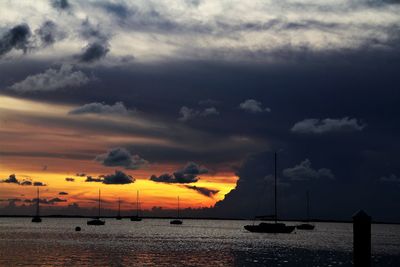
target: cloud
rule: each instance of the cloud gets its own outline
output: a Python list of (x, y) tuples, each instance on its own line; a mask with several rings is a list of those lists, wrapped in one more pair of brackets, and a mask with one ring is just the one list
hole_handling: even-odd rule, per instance
[(33, 186), (39, 186), (37, 187), (44, 186), (48, 186), (46, 184), (42, 182), (36, 181), (37, 182), (33, 182)]
[(26, 24), (21, 24), (14, 27), (8, 31), (1, 37), (0, 38), (0, 57), (9, 52), (13, 49), (20, 50), (22, 50), (25, 54), (29, 47), (29, 39), (31, 36), (31, 32), (30, 27)]
[(16, 83), (9, 88), (12, 90), (23, 93), (41, 91), (54, 91), (59, 89), (77, 87), (87, 84), (91, 80), (83, 72), (79, 71), (74, 71), (72, 65), (67, 64), (63, 64), (58, 70), (51, 68), (47, 70), (43, 73), (38, 74), (29, 76), (24, 80)]
[(73, 182), (76, 180), (73, 178), (68, 177), (64, 179), (66, 180), (65, 181), (69, 182)]
[(271, 109), (269, 108), (264, 108), (262, 107), (262, 103), (253, 99), (248, 99), (241, 103), (240, 102), (239, 108), (247, 112), (252, 113), (260, 113), (265, 111), (267, 112), (271, 112)]
[(85, 177), (87, 175), (84, 173), (76, 173), (75, 176), (81, 177)]
[(209, 107), (202, 110), (193, 109), (185, 106), (182, 106), (179, 112), (180, 116), (178, 119), (179, 121), (186, 122), (200, 116), (205, 117), (213, 115), (219, 115), (219, 114), (218, 110), (214, 107)]
[(15, 174), (11, 174), (7, 179), (1, 180), (2, 183), (7, 183), (19, 185), (24, 186), (45, 186), (47, 185), (41, 182), (35, 181), (37, 182), (33, 182), (29, 180), (24, 180), (21, 182), (18, 180)]
[(40, 28), (35, 31), (36, 37), (39, 39), (41, 46), (45, 47), (53, 44), (58, 40), (62, 40), (65, 36), (58, 28), (58, 27), (53, 21), (49, 20), (47, 20), (42, 24)]
[(103, 182), (103, 178), (102, 177), (96, 178), (95, 178), (91, 176), (87, 176), (85, 182)]
[(399, 177), (394, 174), (392, 174), (388, 176), (384, 176), (380, 177), (380, 181), (382, 182), (389, 183), (399, 183), (400, 185), (400, 177)]
[(11, 174), (7, 179), (2, 180), (3, 183), (7, 183), (20, 184), (15, 174)]
[(121, 185), (134, 183), (136, 179), (130, 175), (126, 174), (122, 171), (116, 170), (114, 174), (104, 175), (95, 178), (91, 176), (87, 176), (85, 182), (97, 182), (109, 185)]
[(199, 179), (198, 175), (200, 174), (204, 174), (209, 172), (208, 169), (193, 162), (189, 162), (181, 169), (171, 174), (166, 173), (159, 176), (153, 175), (149, 179), (155, 182), (168, 183), (178, 183), (182, 184), (189, 183), (194, 183), (198, 181)]
[(105, 57), (110, 50), (109, 48), (109, 44), (107, 42), (103, 42), (97, 41), (98, 42), (89, 43), (83, 50), (82, 54), (78, 56), (78, 59), (82, 62), (91, 63), (101, 59), (101, 58)]
[(59, 191), (59, 195), (68, 195), (68, 192), (62, 192), (64, 191), (60, 192)]
[(208, 188), (195, 186), (185, 185), (185, 188), (197, 191), (198, 193), (208, 197), (213, 198), (219, 191), (220, 190), (210, 189)]
[(133, 169), (133, 170), (141, 168), (147, 165), (148, 165), (148, 161), (142, 158), (138, 155), (132, 155), (127, 149), (123, 148), (113, 148), (106, 153), (104, 154), (98, 155), (95, 160), (99, 162), (105, 166), (112, 167), (123, 167), (127, 169)]
[(311, 165), (311, 161), (308, 159), (306, 159), (299, 164), (291, 168), (284, 169), (283, 172), (283, 176), (293, 181), (302, 181), (316, 179), (334, 179), (335, 177), (330, 169), (323, 168), (319, 169), (313, 169)]
[(50, 0), (52, 6), (56, 9), (61, 10), (65, 10), (70, 8), (71, 7), (68, 1), (69, 0)]
[(30, 186), (34, 183), (31, 182), (33, 181), (25, 180), (21, 182), (20, 185), (25, 186)]
[(58, 203), (67, 202), (67, 200), (58, 198), (58, 197), (54, 198), (53, 198), (48, 201), (48, 203), (52, 204), (54, 203)]
[(106, 175), (104, 177), (103, 183), (106, 184), (110, 185), (113, 184), (130, 184), (135, 182), (135, 178), (134, 178), (130, 175), (128, 175), (121, 171), (116, 170), (114, 174)]
[(68, 114), (74, 115), (87, 114), (110, 114), (127, 115), (127, 114), (135, 112), (134, 110), (128, 110), (123, 103), (124, 102), (116, 102), (115, 104), (111, 105), (106, 105), (108, 104), (94, 102), (94, 103), (85, 104), (70, 111), (69, 112)]
[(291, 128), (291, 132), (295, 133), (306, 134), (321, 134), (339, 132), (347, 132), (362, 131), (366, 126), (365, 124), (361, 124), (358, 120), (354, 118), (345, 117), (341, 119), (332, 119), (328, 118), (324, 119), (306, 119), (302, 121), (298, 122)]

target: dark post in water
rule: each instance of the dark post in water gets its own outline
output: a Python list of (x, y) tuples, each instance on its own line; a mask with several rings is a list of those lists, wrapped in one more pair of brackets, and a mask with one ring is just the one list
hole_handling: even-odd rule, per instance
[(365, 211), (360, 210), (355, 214), (353, 216), (353, 259), (353, 267), (371, 267), (371, 217), (364, 212)]

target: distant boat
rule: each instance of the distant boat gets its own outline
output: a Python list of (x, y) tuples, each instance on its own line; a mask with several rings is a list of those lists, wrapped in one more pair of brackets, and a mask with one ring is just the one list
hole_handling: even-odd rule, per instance
[(295, 227), (296, 226), (287, 226), (286, 224), (282, 223), (278, 223), (277, 200), (277, 153), (275, 153), (274, 156), (274, 174), (275, 172), (274, 179), (274, 215), (273, 215), (275, 222), (273, 223), (264, 223), (264, 222), (257, 225), (248, 225), (244, 226), (245, 229), (251, 232), (262, 233), (290, 233), (294, 231)]
[(169, 224), (180, 225), (184, 223), (179, 219), (180, 217), (180, 202), (179, 195), (177, 199), (178, 200), (177, 204), (178, 203), (177, 215), (177, 219), (175, 219), (169, 222), (171, 223)]
[(142, 221), (142, 218), (140, 218), (139, 213), (139, 191), (137, 191), (136, 207), (136, 215), (131, 217), (130, 220), (133, 221)]
[(306, 194), (307, 206), (307, 220), (303, 223), (296, 226), (297, 229), (302, 230), (314, 230), (315, 226), (315, 225), (309, 223), (310, 219), (309, 210), (309, 193), (307, 190)]
[(37, 188), (37, 192), (36, 205), (36, 212), (34, 216), (31, 221), (31, 222), (36, 223), (41, 223), (42, 221), (42, 220), (40, 216), (40, 203), (39, 192), (39, 188)]
[(122, 220), (120, 208), (121, 201), (119, 197), (118, 202), (118, 213), (116, 217), (117, 220)]
[(97, 226), (104, 225), (106, 221), (100, 220), (101, 203), (101, 194), (99, 189), (98, 207), (98, 217), (94, 219), (87, 221), (87, 225), (93, 225)]

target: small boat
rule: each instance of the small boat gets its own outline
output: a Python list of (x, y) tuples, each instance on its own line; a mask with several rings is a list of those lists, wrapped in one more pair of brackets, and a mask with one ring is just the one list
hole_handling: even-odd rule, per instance
[(274, 193), (275, 191), (274, 198), (274, 213), (273, 217), (275, 221), (274, 223), (265, 223), (263, 222), (257, 225), (245, 225), (244, 228), (248, 231), (258, 233), (290, 233), (294, 231), (296, 227), (294, 226), (289, 226), (284, 223), (278, 223), (278, 218), (277, 213), (278, 215), (277, 206), (277, 153), (275, 153), (274, 156), (274, 174), (275, 172), (274, 179)]
[(142, 219), (139, 215), (139, 191), (137, 191), (136, 207), (136, 215), (131, 217), (130, 220), (133, 221), (142, 221)]
[(122, 220), (120, 208), (121, 201), (119, 197), (118, 204), (118, 213), (116, 217), (116, 220)]
[(309, 223), (310, 219), (309, 210), (309, 193), (307, 190), (306, 194), (307, 204), (307, 220), (303, 223), (296, 226), (297, 229), (302, 230), (314, 230), (315, 226), (315, 225)]
[(36, 205), (36, 212), (31, 221), (31, 222), (36, 223), (41, 223), (42, 221), (41, 217), (40, 216), (40, 203), (39, 192), (39, 188), (37, 188), (37, 192)]
[(178, 218), (171, 221), (170, 220), (170, 224), (176, 225), (180, 225), (183, 224), (182, 220), (178, 219), (180, 218), (180, 202), (179, 195), (177, 199), (178, 201), (177, 217)]
[(91, 220), (87, 221), (87, 225), (92, 225), (96, 226), (105, 225), (105, 221), (101, 220), (100, 217), (101, 210), (101, 206), (100, 189), (99, 191), (98, 208), (98, 217), (95, 218)]

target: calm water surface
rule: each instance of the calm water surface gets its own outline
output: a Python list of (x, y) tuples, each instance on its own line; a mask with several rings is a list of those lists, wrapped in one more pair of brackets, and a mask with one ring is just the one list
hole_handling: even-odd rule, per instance
[[(257, 234), (244, 231), (243, 226), (252, 222), (238, 221), (185, 220), (182, 226), (171, 226), (168, 220), (145, 219), (141, 222), (132, 222), (126, 219), (120, 221), (108, 219), (105, 226), (86, 226), (86, 219), (52, 219), (44, 218), (42, 224), (32, 224), (29, 218), (0, 218), (0, 266), (291, 266), (351, 266), (352, 248), (352, 224), (318, 223), (315, 231), (298, 231), (293, 234)], [(372, 231), (374, 266), (400, 266), (400, 225), (374, 225)], [(75, 232), (75, 226), (82, 226), (82, 232)]]

